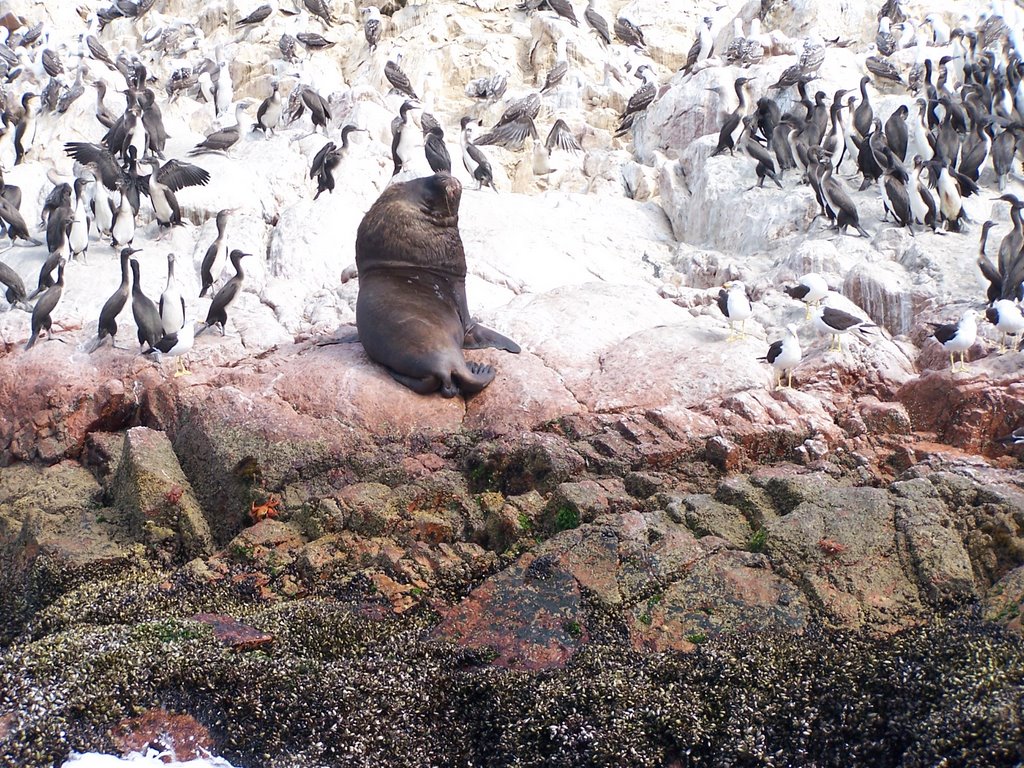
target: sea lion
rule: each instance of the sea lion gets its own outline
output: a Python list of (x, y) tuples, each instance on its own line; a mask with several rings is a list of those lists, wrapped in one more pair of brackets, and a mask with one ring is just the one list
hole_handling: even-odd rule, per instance
[(458, 227), (458, 211), (462, 189), (459, 180), (444, 172), (389, 186), (365, 214), (358, 228), (356, 242), (356, 265), (359, 277), (356, 317), (358, 337), (370, 359), (385, 366), (394, 379), (421, 395), (438, 391), (445, 397), (479, 392), (494, 379), (494, 367), (465, 360), (462, 350), (492, 347), (518, 353), (521, 347), (506, 337), (471, 320), (465, 293), (466, 259)]

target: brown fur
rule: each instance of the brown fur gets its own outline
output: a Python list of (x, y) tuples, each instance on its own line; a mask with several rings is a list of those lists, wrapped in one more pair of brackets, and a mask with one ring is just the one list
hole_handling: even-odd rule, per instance
[(490, 346), (517, 353), (520, 347), (505, 337), (471, 321), (465, 294), (466, 259), (458, 227), (458, 209), (462, 190), (459, 181), (445, 172), (388, 187), (365, 215), (357, 231), (356, 262), (360, 285), (356, 311), (358, 336), (370, 358), (386, 367), (396, 380), (423, 395), (437, 390), (446, 397), (477, 392), (489, 384), (496, 374), (491, 366), (465, 362), (462, 349)]

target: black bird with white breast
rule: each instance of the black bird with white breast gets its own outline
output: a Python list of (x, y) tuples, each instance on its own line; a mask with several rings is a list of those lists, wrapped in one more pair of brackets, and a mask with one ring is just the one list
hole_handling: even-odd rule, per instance
[(478, 190), (486, 185), (497, 191), (494, 185), (492, 169), (488, 160), (481, 149), (473, 143), (473, 135), (476, 122), (471, 116), (464, 116), (461, 120), (461, 128), (460, 141), (464, 166), (471, 177), (478, 181)]
[(31, 348), (44, 330), (49, 337), (52, 325), (52, 312), (61, 298), (64, 286), (65, 262), (61, 260), (58, 267), (58, 277), (56, 282), (46, 290), (38, 300), (32, 311), (31, 324), (32, 333), (25, 347), (26, 351)]
[(184, 298), (176, 282), (174, 273), (175, 257), (174, 253), (168, 253), (168, 265), (166, 286), (160, 297), (158, 308), (164, 335), (175, 334), (181, 329), (185, 322), (185, 303)]
[(131, 258), (130, 264), (133, 275), (132, 296), (132, 311), (138, 330), (137, 336), (140, 345), (145, 345), (153, 348), (163, 335), (163, 327), (158, 307), (154, 302), (145, 295), (142, 289), (140, 279), (140, 266), (137, 259)]
[(777, 388), (782, 387), (782, 376), (787, 375), (787, 387), (792, 387), (792, 376), (793, 370), (800, 362), (802, 358), (802, 351), (799, 341), (797, 327), (793, 324), (788, 324), (786, 328), (783, 338), (772, 343), (764, 359), (773, 366), (773, 386)]
[(742, 119), (749, 114), (750, 107), (745, 85), (750, 82), (750, 78), (740, 77), (734, 81), (734, 90), (740, 103), (725, 120), (720, 131), (718, 144), (710, 156), (714, 157), (728, 150), (732, 155), (738, 139), (743, 128)]
[[(933, 328), (933, 335), (936, 339), (950, 355), (951, 372), (967, 371), (966, 354), (976, 341), (978, 312), (973, 309), (967, 309), (958, 323), (942, 324), (929, 323)], [(954, 362), (954, 356), (958, 352), (960, 359), (958, 368)]]
[(272, 92), (261, 104), (258, 109), (256, 122), (253, 128), (263, 131), (265, 135), (272, 135), (280, 120), (283, 110), (282, 100), (280, 94), (278, 81), (274, 80), (271, 84)]
[(109, 335), (116, 348), (116, 341), (114, 341), (118, 328), (116, 320), (127, 302), (131, 286), (129, 261), (132, 255), (142, 250), (126, 247), (121, 250), (120, 256), (121, 266), (121, 282), (113, 294), (107, 299), (102, 308), (99, 316), (97, 337), (86, 347), (86, 352), (93, 353), (100, 346)]
[[(724, 284), (720, 290), (717, 299), (717, 305), (722, 313), (729, 321), (730, 331), (727, 341), (733, 341), (745, 336), (744, 326), (746, 320), (753, 315), (753, 309), (744, 285), (741, 281), (731, 281)], [(736, 322), (741, 323), (738, 331), (735, 326)]]
[(28, 152), (33, 148), (36, 136), (38, 123), (39, 98), (36, 94), (29, 92), (24, 94), (22, 98), (23, 114), (16, 127), (14, 139), (16, 154), (15, 165), (20, 164)]
[(168, 227), (182, 224), (180, 207), (174, 193), (186, 187), (207, 185), (211, 175), (204, 169), (192, 164), (174, 159), (168, 161), (162, 167), (158, 158), (150, 157), (142, 162), (151, 166), (152, 172), (145, 179), (156, 218), (160, 227)]
[(831, 339), (829, 349), (838, 351), (842, 350), (842, 337), (847, 333), (855, 331), (863, 335), (871, 333), (878, 326), (843, 310), (826, 305), (818, 308), (814, 315), (814, 326), (819, 333), (830, 335)]
[(156, 347), (146, 350), (145, 354), (166, 355), (175, 357), (177, 363), (174, 377), (178, 377), (191, 374), (184, 362), (184, 356), (194, 347), (195, 327), (191, 321), (186, 320), (176, 333), (167, 333), (158, 341)]
[(205, 322), (196, 332), (196, 336), (200, 335), (213, 325), (219, 325), (223, 335), (226, 335), (227, 308), (236, 298), (242, 286), (244, 275), (241, 264), (241, 259), (251, 254), (245, 253), (235, 248), (230, 255), (230, 260), (235, 269), (235, 273), (217, 293), (211, 303)]
[(1021, 427), (1013, 430), (1010, 434), (996, 439), (996, 442), (1006, 446), (1013, 446), (1024, 445), (1024, 427)]
[(223, 209), (218, 212), (215, 220), (217, 231), (217, 236), (213, 243), (209, 246), (205, 254), (200, 268), (201, 286), (200, 297), (204, 297), (217, 278), (219, 278), (227, 259), (226, 225), (234, 209)]
[(337, 147), (333, 141), (329, 141), (317, 152), (312, 162), (309, 177), (317, 180), (317, 192), (314, 199), (315, 201), (324, 190), (333, 193), (335, 186), (334, 171), (340, 163), (349, 146), (351, 132), (366, 130), (352, 125), (347, 125), (342, 129), (341, 138), (341, 147)]
[(784, 292), (789, 296), (804, 303), (806, 307), (806, 319), (810, 320), (812, 307), (818, 306), (828, 295), (830, 290), (826, 281), (818, 273), (807, 273), (799, 279), (796, 285), (784, 287)]
[(1017, 346), (1018, 338), (1024, 331), (1024, 314), (1019, 304), (1009, 299), (998, 299), (985, 312), (986, 319), (1001, 333), (999, 350), (1001, 354), (1007, 350), (1006, 342), (1008, 336), (1013, 338), (1013, 347)]

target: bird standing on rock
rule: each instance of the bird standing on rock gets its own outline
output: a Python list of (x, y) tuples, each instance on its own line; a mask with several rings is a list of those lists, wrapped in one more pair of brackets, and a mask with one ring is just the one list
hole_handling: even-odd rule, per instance
[(341, 138), (342, 145), (339, 149), (334, 142), (329, 141), (317, 152), (312, 162), (309, 177), (317, 180), (317, 190), (314, 200), (318, 198), (323, 191), (333, 193), (335, 182), (333, 174), (349, 146), (350, 136), (352, 132), (365, 130), (352, 125), (347, 125), (342, 129)]
[(241, 101), (236, 106), (235, 112), (236, 124), (216, 130), (207, 135), (205, 139), (194, 147), (188, 154), (192, 156), (213, 152), (224, 153), (237, 143), (242, 133), (242, 125), (245, 111), (251, 104), (247, 101)]
[(489, 186), (497, 193), (494, 183), (491, 165), (481, 149), (473, 143), (473, 135), (475, 122), (472, 117), (464, 116), (461, 120), (461, 129), (460, 140), (464, 165), (467, 171), (478, 183), (478, 190), (484, 186)]
[(31, 336), (24, 349), (29, 351), (36, 342), (41, 332), (45, 331), (49, 337), (52, 324), (52, 313), (62, 295), (64, 284), (65, 263), (63, 259), (59, 263), (57, 281), (44, 292), (33, 308), (31, 320)]
[[(934, 328), (933, 335), (950, 355), (951, 372), (963, 371), (967, 370), (965, 358), (967, 352), (976, 341), (978, 312), (973, 309), (969, 309), (964, 312), (959, 322), (951, 324), (942, 324), (928, 323)], [(954, 353), (960, 353), (960, 363), (958, 369), (954, 361)]]
[(803, 302), (806, 306), (806, 319), (810, 320), (812, 307), (818, 306), (829, 293), (829, 287), (826, 281), (818, 273), (808, 273), (801, 277), (795, 286), (786, 286), (783, 291), (792, 298)]
[(636, 71), (635, 76), (643, 80), (644, 84), (632, 94), (623, 113), (620, 117), (620, 122), (615, 134), (616, 137), (624, 135), (631, 129), (637, 115), (642, 114), (654, 100), (657, 94), (656, 79), (653, 69), (647, 65), (641, 65)]
[(167, 280), (165, 290), (160, 296), (158, 308), (161, 320), (162, 329), (164, 334), (176, 334), (185, 323), (185, 301), (176, 282), (174, 273), (175, 257), (174, 253), (168, 253), (168, 263)]
[(132, 298), (132, 311), (138, 330), (138, 338), (139, 344), (153, 348), (163, 335), (163, 326), (157, 305), (145, 295), (141, 287), (139, 262), (132, 257), (130, 264), (133, 275)]
[(1001, 334), (999, 352), (1002, 353), (1006, 351), (1006, 340), (1008, 336), (1013, 337), (1013, 345), (1017, 345), (1017, 338), (1024, 330), (1024, 313), (1016, 302), (1008, 299), (1001, 299), (996, 301), (985, 312), (986, 318)]
[(193, 322), (186, 319), (182, 326), (176, 333), (164, 335), (157, 343), (156, 347), (146, 351), (146, 354), (166, 355), (175, 357), (177, 363), (174, 377), (178, 377), (191, 374), (184, 363), (184, 356), (194, 347), (195, 329)]
[[(734, 341), (745, 336), (744, 326), (746, 320), (751, 316), (753, 312), (751, 303), (747, 295), (745, 285), (739, 281), (732, 281), (724, 284), (718, 295), (717, 304), (722, 313), (729, 321), (730, 331), (727, 341)], [(735, 327), (736, 322), (741, 323), (738, 332)]]
[(113, 344), (116, 348), (117, 318), (127, 302), (130, 290), (130, 273), (129, 260), (131, 256), (141, 250), (130, 247), (126, 247), (121, 250), (120, 256), (121, 266), (121, 282), (116, 291), (107, 299), (102, 308), (99, 316), (97, 337), (85, 350), (90, 353), (94, 352), (109, 335)]
[(611, 41), (608, 25), (606, 20), (594, 7), (594, 0), (588, 0), (587, 6), (584, 15), (585, 20), (590, 28), (595, 32), (605, 45), (609, 45)]
[(382, 29), (381, 15), (379, 9), (375, 6), (368, 6), (361, 9), (360, 13), (366, 16), (363, 26), (364, 36), (368, 44), (371, 54), (375, 49), (380, 40)]
[(788, 324), (783, 339), (776, 341), (771, 344), (768, 352), (763, 359), (773, 366), (773, 387), (777, 388), (782, 387), (782, 378), (785, 373), (787, 377), (787, 388), (792, 386), (792, 371), (800, 362), (802, 358), (802, 352), (799, 341), (797, 327), (793, 324)]
[(842, 336), (852, 331), (856, 331), (862, 334), (871, 333), (877, 326), (843, 310), (826, 305), (818, 308), (814, 315), (814, 326), (819, 333), (830, 335), (831, 339), (829, 350), (842, 351)]
[(207, 250), (202, 261), (200, 271), (201, 284), (200, 297), (204, 297), (215, 281), (219, 278), (227, 259), (227, 245), (225, 235), (228, 220), (233, 211), (232, 209), (223, 209), (218, 212), (216, 219), (217, 237)]
[(233, 302), (241, 288), (244, 276), (241, 264), (241, 259), (246, 256), (251, 255), (236, 249), (230, 253), (230, 260), (235, 269), (235, 274), (215, 295), (209, 308), (206, 320), (194, 335), (199, 336), (213, 325), (219, 325), (223, 335), (226, 335), (227, 307)]
[(257, 118), (254, 128), (263, 131), (265, 135), (271, 136), (279, 123), (283, 110), (282, 101), (279, 90), (279, 83), (275, 80), (271, 84), (272, 92), (261, 104), (257, 112)]
[(738, 139), (743, 129), (742, 119), (750, 113), (750, 105), (746, 90), (746, 85), (751, 79), (744, 77), (738, 77), (733, 84), (739, 102), (737, 107), (725, 120), (720, 131), (718, 143), (711, 155), (713, 158), (727, 150), (733, 154)]

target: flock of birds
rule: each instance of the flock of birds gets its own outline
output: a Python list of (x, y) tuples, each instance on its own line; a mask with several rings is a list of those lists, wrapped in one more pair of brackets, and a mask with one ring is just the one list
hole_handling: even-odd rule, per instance
[[(215, 324), (224, 332), (229, 304), (238, 296), (244, 277), (240, 250), (227, 251), (224, 233), (230, 210), (217, 214), (218, 234), (200, 268), (203, 298), (230, 260), (235, 272), (214, 295), (205, 321), (197, 330), (185, 320), (184, 299), (174, 276), (174, 256), (168, 256), (167, 286), (157, 304), (143, 293), (134, 243), (140, 207), (147, 197), (159, 229), (183, 224), (177, 192), (209, 183), (209, 171), (182, 158), (166, 159), (167, 135), (160, 106), (186, 96), (210, 103), (219, 123), (234, 110), (234, 122), (211, 130), (188, 154), (190, 159), (210, 153), (225, 155), (248, 134), (250, 100), (234, 100), (234, 86), (224, 50), (218, 45), (214, 57), (171, 70), (162, 87), (138, 55), (123, 50), (113, 57), (101, 41), (104, 28), (117, 18), (144, 19), (154, 3), (122, 0), (89, 16), (86, 30), (78, 35), (74, 81), (42, 23), (11, 28), (12, 15), (0, 27), (0, 108), (0, 235), (38, 247), (21, 212), (22, 190), (4, 181), (1, 168), (16, 166), (35, 155), (40, 121), (47, 114), (58, 120), (83, 93), (90, 69), (100, 62), (111, 74), (90, 79), (96, 91), (96, 129), (105, 131), (97, 142), (66, 142), (64, 152), (75, 161), (75, 183), (63, 182), (54, 170), (47, 174), (53, 185), (42, 207), (40, 227), (46, 232), (47, 255), (31, 292), (14, 268), (0, 260), (0, 278), (8, 303), (32, 314), (29, 350), (43, 334), (50, 335), (55, 311), (64, 292), (67, 263), (87, 257), (91, 243), (106, 240), (121, 257), (121, 283), (101, 308), (95, 338), (83, 347), (91, 353), (117, 334), (117, 320), (130, 295), (139, 342), (144, 352), (181, 356), (190, 350), (196, 336)], [(491, 130), (476, 136), (481, 121), (468, 115), (460, 120), (460, 147), (465, 170), (479, 185), (496, 189), (491, 163), (482, 147), (493, 144), (516, 152), (528, 142), (534, 145), (534, 171), (551, 172), (550, 154), (558, 149), (579, 154), (581, 146), (564, 120), (555, 120), (543, 145), (539, 142), (536, 124), (544, 94), (556, 87), (569, 71), (565, 38), (555, 42), (557, 61), (539, 90), (511, 101)], [(387, 60), (383, 72), (394, 92), (404, 99), (392, 126), (393, 176), (453, 170), (441, 123), (426, 109), (400, 65), (401, 53)], [(333, 119), (329, 102), (300, 76), (286, 101), (276, 77), (268, 95), (259, 106), (251, 128), (269, 137), (308, 113), (313, 130), (327, 135)], [(309, 176), (316, 184), (315, 198), (336, 188), (335, 174), (355, 132), (366, 129), (350, 124), (342, 126), (338, 143), (328, 139), (312, 159)], [(142, 45), (176, 57), (199, 48), (202, 34), (190, 23), (151, 27), (140, 34)], [(335, 44), (317, 32), (284, 33), (277, 44), (281, 58), (276, 69), (299, 62), (298, 43), (313, 52)], [(277, 14), (319, 21), (327, 30), (337, 23), (326, 0), (299, 0), (294, 9), (279, 4)], [(642, 64), (635, 73), (645, 81), (621, 117), (623, 134), (653, 98), (653, 71)], [(507, 76), (493, 75), (467, 84), (467, 96), (491, 105), (505, 95)], [(374, 54), (386, 26), (377, 6), (359, 9), (368, 53)], [(618, 18), (613, 26), (616, 43), (643, 52), (643, 32), (625, 18)], [(268, 3), (232, 23), (243, 35), (267, 21), (276, 10)], [(612, 32), (591, 1), (583, 18), (605, 44), (612, 43)], [(108, 80), (124, 83), (125, 109), (116, 112), (107, 103)], [(577, 25), (570, 3), (553, 0), (549, 8)], [(531, 13), (543, 4), (530, 2), (518, 7)]]
[[(738, 151), (754, 160), (758, 187), (768, 180), (779, 187), (790, 170), (812, 189), (823, 217), (839, 232), (869, 236), (841, 172), (852, 167), (863, 189), (876, 185), (886, 216), (901, 228), (962, 233), (968, 219), (963, 199), (978, 194), (987, 163), (1002, 193), (1024, 136), (1024, 65), (1019, 38), (1024, 18), (1015, 5), (993, 0), (989, 10), (952, 28), (939, 13), (911, 20), (896, 0), (887, 0), (878, 14), (878, 32), (857, 89), (809, 93), (833, 41), (808, 37), (795, 62), (755, 101), (747, 74), (733, 80), (738, 106), (724, 119), (713, 156)], [(227, 310), (242, 288), (244, 251), (227, 249), (225, 233), (231, 210), (217, 213), (217, 234), (201, 266), (202, 297), (216, 284), (227, 261), (235, 270), (214, 295), (205, 321), (197, 330), (186, 319), (185, 300), (174, 278), (174, 254), (168, 256), (167, 286), (157, 303), (143, 294), (133, 244), (141, 202), (147, 197), (159, 228), (182, 224), (176, 192), (209, 183), (210, 173), (189, 161), (165, 157), (167, 138), (159, 105), (184, 97), (206, 100), (219, 120), (234, 110), (235, 122), (212, 130), (188, 153), (190, 158), (227, 153), (248, 134), (250, 101), (237, 100), (224, 53), (169, 72), (162, 89), (139, 57), (123, 50), (113, 58), (100, 40), (104, 27), (116, 18), (142, 19), (153, 2), (122, 0), (88, 17), (87, 29), (78, 36), (77, 65), (73, 82), (42, 26), (0, 27), (0, 74), (4, 77), (0, 167), (12, 153), (15, 166), (32, 155), (42, 112), (60, 116), (84, 91), (84, 75), (97, 61), (124, 80), (125, 109), (119, 113), (106, 106), (106, 79), (95, 78), (97, 128), (106, 131), (98, 142), (68, 142), (63, 149), (75, 162), (75, 183), (54, 182), (40, 214), (49, 254), (30, 294), (16, 271), (0, 260), (0, 276), (8, 302), (33, 313), (28, 349), (49, 329), (63, 291), (67, 261), (85, 258), (93, 240), (108, 240), (121, 259), (121, 283), (102, 307), (90, 352), (117, 334), (117, 319), (130, 297), (140, 345), (146, 352), (179, 356), (191, 349), (195, 336), (214, 325), (226, 330)], [(620, 15), (611, 26), (590, 0), (583, 13), (584, 31), (570, 0), (523, 0), (517, 12), (551, 14), (566, 29), (552, 41), (555, 61), (538, 89), (508, 100), (499, 120), (480, 134), (481, 121), (468, 113), (459, 120), (461, 160), (470, 178), (497, 191), (492, 165), (483, 147), (496, 146), (515, 152), (531, 145), (535, 174), (549, 173), (554, 151), (581, 152), (581, 143), (565, 119), (554, 120), (543, 143), (536, 125), (546, 97), (569, 73), (571, 35), (587, 34), (621, 55), (605, 64), (605, 74), (622, 80), (620, 68), (610, 63), (625, 53), (627, 71), (641, 81), (619, 116), (615, 137), (627, 135), (662, 91), (641, 27)], [(392, 174), (453, 170), (442, 123), (428, 111), (400, 64), (401, 53), (387, 59), (383, 74), (402, 102), (391, 126)], [(1024, 202), (1004, 192), (1013, 225), (993, 261), (984, 253), (991, 222), (984, 222), (978, 264), (988, 283), (986, 317), (1014, 345), (1024, 330), (1020, 301), (1024, 296)], [(724, 51), (715, 51), (715, 24), (709, 16), (700, 25), (681, 71), (686, 78), (713, 64), (747, 68), (773, 54), (774, 38), (754, 18), (745, 34), (742, 19), (733, 19), (733, 38)], [(286, 99), (276, 78), (251, 127), (269, 138), (308, 113), (313, 129), (327, 136), (334, 123), (329, 100), (301, 78)], [(808, 305), (808, 316), (837, 350), (845, 333), (872, 334), (875, 325), (830, 304), (831, 291), (822, 276), (809, 273), (786, 293)], [(347, 124), (314, 155), (308, 177), (316, 183), (315, 198), (336, 188), (335, 174), (359, 126)], [(979, 312), (969, 309), (957, 323), (937, 326), (933, 335), (962, 369), (977, 337)], [(0, 178), (0, 234), (38, 246), (21, 214), (21, 191)], [(767, 353), (776, 385), (789, 384), (802, 356), (797, 328), (791, 325)], [(198, 29), (184, 22), (144, 31), (143, 43), (180, 54), (199, 47)], [(724, 285), (717, 301), (736, 339), (754, 310), (742, 282)], [(300, 45), (313, 52), (336, 44), (320, 33), (284, 33), (277, 44), (282, 66), (298, 62)], [(887, 115), (877, 114), (867, 88), (873, 79), (885, 89), (909, 88), (917, 109), (904, 104)], [(490, 105), (506, 97), (507, 76), (494, 73), (466, 84), (468, 98)], [(314, 20), (329, 31), (337, 23), (326, 0), (300, 0), (293, 10), (279, 4), (275, 12)], [(367, 5), (359, 11), (368, 56), (373, 56), (387, 27), (379, 8)], [(267, 21), (276, 9), (268, 3), (232, 23), (243, 35)], [(912, 49), (914, 64), (900, 64)], [(794, 106), (783, 114), (784, 95)], [(530, 60), (540, 42), (531, 40)]]
[[(934, 232), (962, 233), (968, 218), (963, 199), (982, 193), (981, 176), (988, 163), (999, 191), (1003, 192), (1024, 138), (1024, 64), (1020, 36), (1024, 29), (1024, 16), (1012, 3), (997, 13), (994, 5), (973, 26), (950, 28), (938, 13), (930, 13), (919, 23), (908, 17), (896, 0), (887, 0), (879, 12), (874, 54), (865, 59), (867, 71), (855, 89), (808, 94), (825, 56), (821, 38), (807, 40), (797, 63), (787, 68), (765, 94), (755, 101), (749, 91), (753, 78), (741, 75), (733, 82), (738, 105), (723, 121), (713, 156), (740, 151), (754, 161), (758, 187), (768, 179), (781, 189), (785, 172), (792, 171), (813, 190), (820, 214), (841, 235), (853, 230), (862, 237), (869, 237), (846, 181), (839, 176), (846, 162), (863, 191), (875, 185), (882, 201), (883, 217), (914, 234), (920, 228)], [(1024, 228), (1021, 217), (1024, 202), (1005, 192), (996, 199), (1009, 203), (1012, 228), (1001, 240), (995, 261), (985, 254), (991, 221), (984, 222), (977, 264), (988, 285), (984, 315), (1000, 334), (999, 352), (1005, 352), (1008, 337), (1016, 348), (1024, 328)], [(813, 321), (818, 332), (831, 335), (836, 349), (844, 332), (872, 333), (873, 324), (829, 304), (829, 287), (818, 274), (808, 274), (786, 292), (816, 307)], [(951, 370), (966, 370), (966, 355), (978, 339), (979, 310), (967, 309), (957, 323), (932, 324), (934, 338), (949, 353)], [(742, 67), (761, 61), (771, 44), (755, 22), (746, 36), (738, 19), (733, 40), (722, 58)], [(802, 354), (795, 328), (790, 325), (782, 339), (773, 343), (765, 359), (774, 367), (776, 386), (800, 362)], [(908, 89), (916, 104), (915, 115), (905, 103), (887, 115), (876, 113), (867, 88), (874, 76), (886, 90)], [(723, 286), (717, 304), (732, 324), (750, 317), (752, 308), (741, 283)], [(709, 19), (705, 19), (691, 50), (685, 70), (692, 69), (714, 52)], [(893, 57), (903, 48), (913, 48), (914, 64), (905, 72)], [(789, 112), (781, 112), (779, 96), (795, 86), (797, 95)]]

